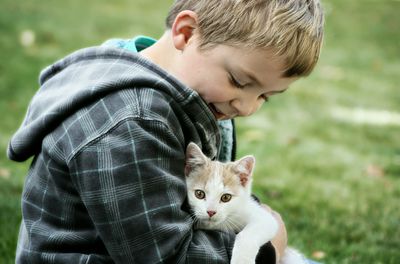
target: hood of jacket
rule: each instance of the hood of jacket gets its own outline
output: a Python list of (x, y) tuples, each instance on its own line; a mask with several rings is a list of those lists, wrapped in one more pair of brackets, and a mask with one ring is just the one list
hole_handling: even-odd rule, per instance
[[(11, 139), (8, 146), (7, 154), (10, 159), (16, 161), (24, 161), (38, 153), (41, 148), (44, 137), (57, 127), (68, 117), (83, 107), (92, 103), (110, 93), (123, 89), (142, 87), (153, 87), (171, 95), (175, 100), (184, 102), (191, 98), (199, 101), (210, 120), (209, 124), (211, 131), (218, 131), (218, 126), (211, 112), (205, 103), (196, 92), (181, 83), (162, 69), (141, 56), (140, 54), (121, 49), (103, 46), (83, 49), (75, 52), (43, 70), (39, 78), (40, 88), (32, 99), (23, 122)], [(217, 135), (214, 143), (219, 144), (219, 139)]]

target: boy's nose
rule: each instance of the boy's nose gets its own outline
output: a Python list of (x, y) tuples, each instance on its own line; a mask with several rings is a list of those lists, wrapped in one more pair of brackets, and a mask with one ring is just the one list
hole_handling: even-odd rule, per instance
[(241, 116), (247, 116), (251, 115), (257, 111), (261, 106), (263, 104), (259, 101), (261, 100), (244, 100), (240, 101), (238, 100), (234, 102), (233, 101), (233, 106), (236, 110), (238, 115)]

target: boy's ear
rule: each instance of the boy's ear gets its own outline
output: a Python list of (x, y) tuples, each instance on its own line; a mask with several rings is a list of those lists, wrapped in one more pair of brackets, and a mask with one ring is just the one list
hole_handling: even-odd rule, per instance
[(239, 176), (240, 182), (243, 187), (247, 187), (248, 183), (251, 181), (254, 167), (255, 165), (255, 158), (252, 156), (246, 156), (235, 162), (235, 168)]
[(176, 17), (171, 29), (172, 33), (172, 37), (175, 48), (182, 51), (189, 42), (193, 36), (198, 24), (197, 25), (198, 18), (196, 13), (192, 11), (188, 10), (184, 10), (179, 13)]
[(188, 144), (186, 151), (185, 173), (185, 176), (188, 176), (192, 171), (206, 163), (208, 158), (203, 154), (201, 150), (195, 143), (192, 142)]

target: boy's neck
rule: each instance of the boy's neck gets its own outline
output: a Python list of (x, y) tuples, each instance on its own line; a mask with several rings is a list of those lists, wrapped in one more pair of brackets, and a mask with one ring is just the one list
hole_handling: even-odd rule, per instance
[(142, 56), (151, 61), (162, 68), (168, 72), (172, 72), (172, 65), (174, 65), (175, 57), (178, 51), (174, 46), (172, 42), (171, 33), (168, 29), (161, 37), (158, 41), (151, 46), (139, 52)]

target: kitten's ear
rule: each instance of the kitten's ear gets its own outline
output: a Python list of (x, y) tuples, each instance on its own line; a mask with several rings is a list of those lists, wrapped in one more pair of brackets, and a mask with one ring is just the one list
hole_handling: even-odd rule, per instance
[(195, 169), (200, 166), (204, 165), (207, 161), (208, 158), (205, 156), (199, 146), (192, 142), (190, 142), (187, 147), (186, 152), (185, 172), (185, 176), (187, 176)]
[(254, 156), (246, 156), (235, 162), (236, 167), (235, 168), (239, 175), (241, 186), (246, 187), (249, 182), (250, 182), (255, 164), (255, 160)]

